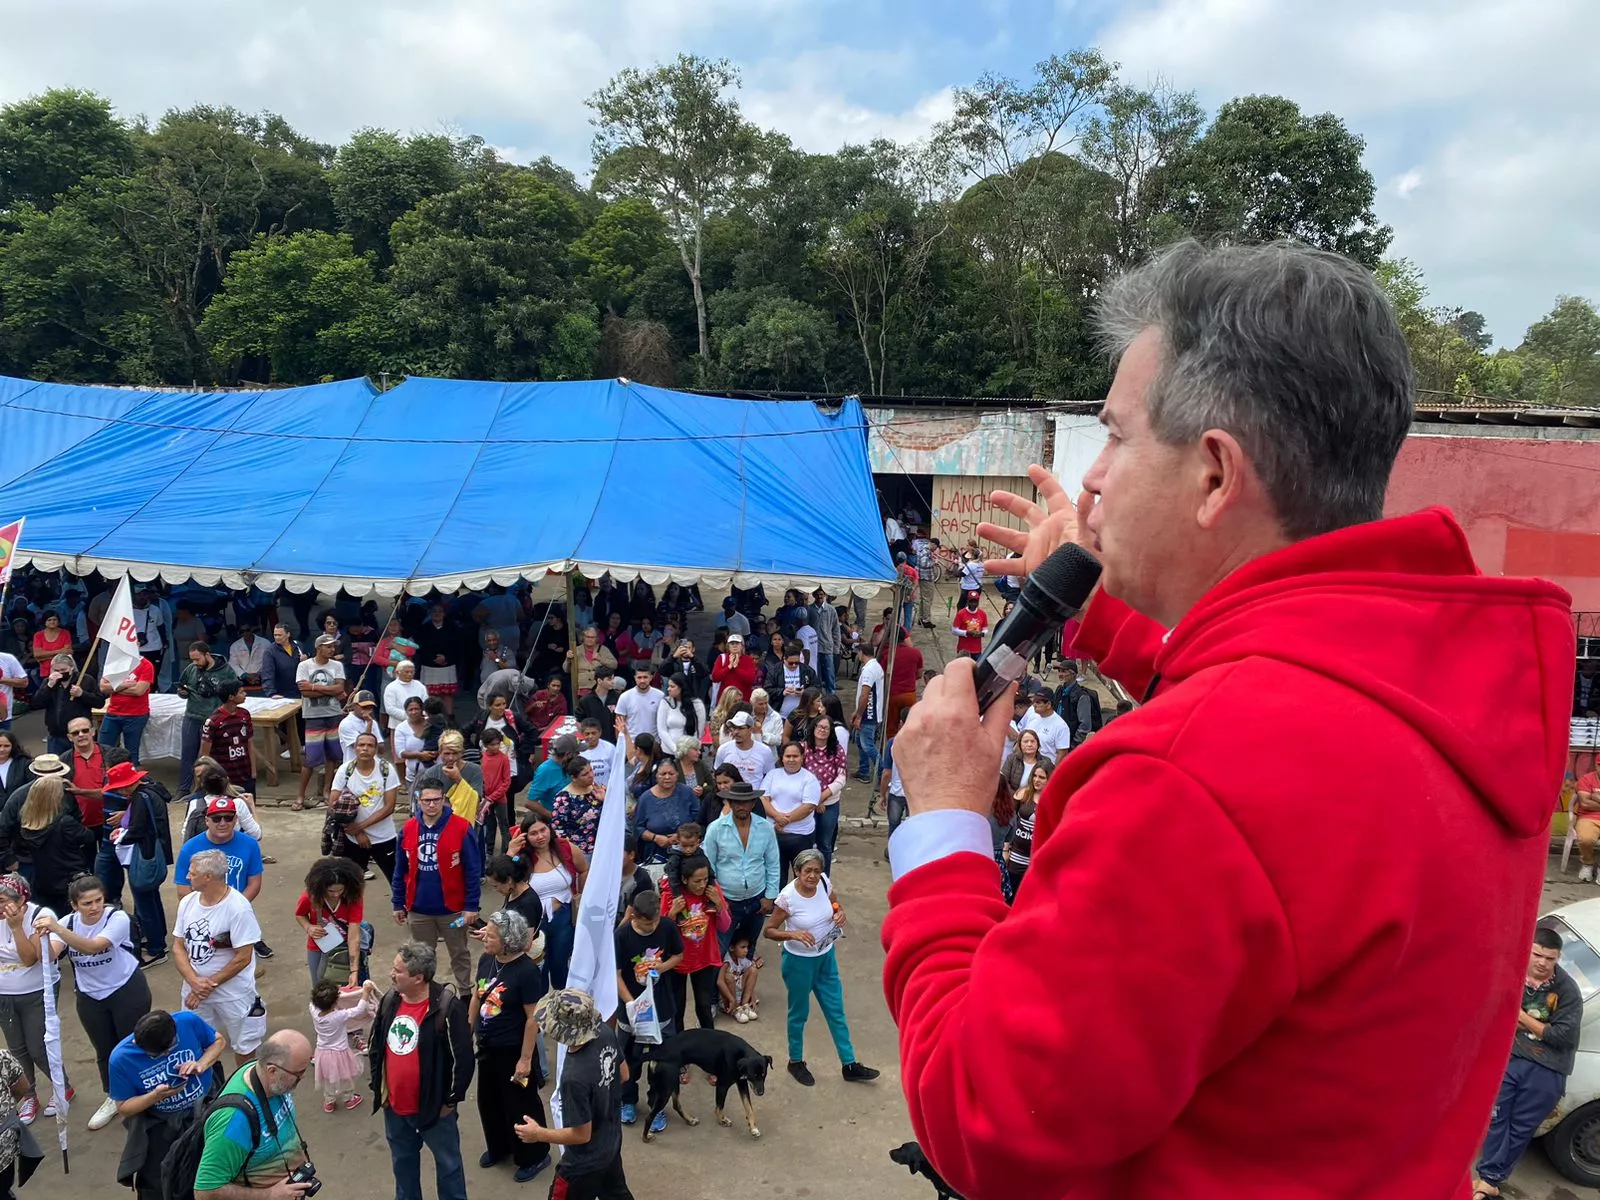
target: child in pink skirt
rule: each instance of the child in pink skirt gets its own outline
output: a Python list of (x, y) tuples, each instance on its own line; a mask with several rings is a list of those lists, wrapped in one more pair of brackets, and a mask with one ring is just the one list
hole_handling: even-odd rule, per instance
[(317, 1082), (324, 1092), (324, 1111), (331, 1114), (342, 1100), (345, 1109), (354, 1110), (361, 1105), (363, 1098), (352, 1086), (361, 1073), (361, 1067), (349, 1044), (351, 1026), (365, 1024), (375, 1012), (379, 994), (375, 984), (369, 980), (361, 989), (344, 992), (332, 981), (321, 981), (313, 987), (309, 1009), (317, 1036), (313, 1059)]

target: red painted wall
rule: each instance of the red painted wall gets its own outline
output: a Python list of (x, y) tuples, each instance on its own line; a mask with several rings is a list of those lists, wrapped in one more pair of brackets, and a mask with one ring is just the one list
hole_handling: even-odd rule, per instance
[(1386, 504), (1386, 516), (1407, 513), (1432, 504), (1450, 507), (1465, 529), (1480, 569), (1489, 574), (1544, 576), (1570, 591), (1577, 611), (1600, 611), (1600, 436), (1581, 440), (1546, 440), (1487, 437), (1415, 435), (1405, 441), (1392, 476)]

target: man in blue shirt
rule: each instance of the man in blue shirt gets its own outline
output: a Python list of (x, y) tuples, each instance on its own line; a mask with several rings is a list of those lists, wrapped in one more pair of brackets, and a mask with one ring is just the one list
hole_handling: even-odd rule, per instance
[(569, 734), (562, 734), (552, 740), (550, 754), (536, 769), (528, 788), (526, 799), (529, 808), (547, 821), (551, 818), (554, 796), (567, 784), (566, 763), (580, 752), (579, 744), (576, 738)]
[(731, 922), (719, 937), (724, 954), (735, 936), (745, 935), (755, 947), (764, 918), (771, 913), (780, 887), (779, 851), (774, 824), (769, 819), (753, 815), (760, 796), (752, 785), (738, 782), (717, 795), (729, 805), (729, 812), (713, 820), (707, 830), (703, 850), (728, 903)]
[[(257, 840), (238, 830), (239, 802), (229, 795), (210, 795), (207, 799), (204, 831), (187, 840), (178, 851), (174, 875), (180, 900), (192, 890), (188, 880), (189, 861), (196, 852), (211, 849), (221, 851), (228, 860), (228, 884), (253, 904), (263, 883), (264, 860)], [(272, 958), (273, 952), (265, 942), (256, 945), (256, 953), (262, 958)]]
[[(108, 1092), (129, 1128), (129, 1141), (119, 1173), (119, 1179), (132, 1178), (139, 1200), (159, 1200), (161, 1166), (171, 1147), (194, 1117), (226, 1044), (224, 1038), (194, 1012), (154, 1010), (137, 1019), (133, 1032), (113, 1047), (108, 1064)], [(132, 1161), (137, 1137), (144, 1141), (144, 1154), (136, 1161)]]

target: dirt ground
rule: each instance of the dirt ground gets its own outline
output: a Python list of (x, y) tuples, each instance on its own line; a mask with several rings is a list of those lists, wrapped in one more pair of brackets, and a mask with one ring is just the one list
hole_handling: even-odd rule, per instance
[[(634, 1195), (655, 1200), (687, 1200), (728, 1195), (793, 1198), (871, 1195), (877, 1200), (929, 1200), (933, 1189), (888, 1160), (888, 1150), (913, 1137), (900, 1088), (896, 1033), (883, 1000), (878, 930), (887, 910), (886, 828), (865, 822), (866, 788), (853, 780), (846, 789), (834, 878), (851, 915), (850, 934), (837, 945), (853, 1042), (860, 1060), (883, 1071), (881, 1079), (870, 1085), (845, 1084), (819, 1012), (807, 1029), (807, 1055), (818, 1085), (803, 1089), (786, 1076), (782, 984), (774, 965), (762, 982), (764, 1017), (737, 1030), (778, 1064), (757, 1107), (762, 1139), (752, 1140), (735, 1114), (735, 1128), (719, 1128), (712, 1118), (712, 1092), (699, 1076), (685, 1093), (684, 1108), (702, 1122), (691, 1129), (672, 1115), (667, 1130), (648, 1146), (641, 1142), (642, 1123), (625, 1132), (624, 1159)], [(267, 868), (257, 910), (266, 938), (277, 952), (258, 977), (272, 1028), (294, 1027), (311, 1036), (303, 939), (291, 915), (306, 867), (317, 854), (322, 812), (293, 813), (287, 806), (294, 793), (285, 762), (284, 784), (263, 794), (264, 851), (279, 860)], [(41, 1119), (33, 1128), (47, 1148), (47, 1160), (20, 1195), (35, 1200), (109, 1196), (124, 1138), (119, 1122), (92, 1134), (84, 1125), (102, 1098), (91, 1051), (67, 999), (63, 1020), (68, 1070), (78, 1090), (69, 1128), (71, 1174), (63, 1177), (52, 1125)], [(392, 1171), (381, 1124), (369, 1109), (325, 1115), (309, 1075), (297, 1096), (302, 1125), (328, 1199), (392, 1195)], [(549, 1174), (526, 1186), (513, 1183), (508, 1166), (483, 1171), (475, 1164), (483, 1145), (474, 1102), (468, 1101), (461, 1124), (469, 1192), (475, 1196), (545, 1196)], [(1514, 1200), (1600, 1200), (1600, 1191), (1575, 1187), (1556, 1174), (1536, 1144), (1503, 1192)], [(380, 982), (402, 933), (389, 918), (381, 874), (367, 894), (379, 943), (372, 959)], [(933, 605), (938, 632), (916, 634), (930, 668), (941, 668), (953, 651), (947, 625), (954, 591), (946, 584)], [(170, 963), (148, 972), (156, 1005), (178, 1005), (180, 980)], [(1557, 878), (1557, 863), (1552, 859), (1545, 889), (1546, 910), (1594, 893)], [(40, 717), (31, 714), (17, 721), (18, 734), (38, 749), (44, 742)], [(176, 762), (146, 764), (172, 787)], [(838, 691), (848, 710), (854, 684), (841, 678)], [(436, 1195), (430, 1166), (423, 1163), (424, 1194)], [(169, 922), (177, 898), (168, 894)], [(498, 903), (486, 889), (486, 905)]]

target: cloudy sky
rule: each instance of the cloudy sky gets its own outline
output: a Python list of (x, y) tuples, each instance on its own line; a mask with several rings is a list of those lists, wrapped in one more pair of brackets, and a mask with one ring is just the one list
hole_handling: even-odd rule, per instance
[(0, 103), (63, 83), (99, 91), (129, 115), (206, 102), (278, 111), (319, 140), (337, 141), (359, 126), (476, 132), (520, 160), (547, 153), (582, 174), (589, 163), (586, 97), (622, 66), (648, 64), (682, 50), (733, 58), (744, 71), (746, 113), (816, 151), (875, 136), (915, 137), (949, 111), (951, 90), (990, 70), (1023, 76), (1045, 54), (1096, 44), (1137, 84), (1160, 78), (1196, 92), (1211, 111), (1231, 96), (1261, 92), (1285, 94), (1312, 111), (1333, 110), (1366, 138), (1380, 216), (1397, 230), (1394, 252), (1416, 259), (1427, 275), (1433, 302), (1480, 309), (1498, 343), (1514, 344), (1560, 293), (1600, 297), (1600, 73), (1592, 63), (1600, 37), (1600, 0), (950, 0), (328, 0), (312, 5), (280, 0), (0, 0)]

